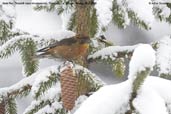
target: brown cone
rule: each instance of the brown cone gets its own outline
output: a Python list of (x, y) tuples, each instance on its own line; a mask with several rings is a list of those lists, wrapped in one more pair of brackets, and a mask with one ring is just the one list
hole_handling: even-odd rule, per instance
[(61, 88), (63, 107), (64, 105), (65, 109), (70, 110), (72, 110), (75, 104), (75, 100), (76, 100), (78, 96), (77, 93), (77, 78), (75, 74), (74, 73), (74, 72), (70, 66), (66, 66), (68, 67), (64, 69), (61, 73)]

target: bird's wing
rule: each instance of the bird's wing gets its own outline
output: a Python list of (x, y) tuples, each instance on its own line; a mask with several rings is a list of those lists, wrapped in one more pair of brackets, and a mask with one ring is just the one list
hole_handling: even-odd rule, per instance
[(51, 44), (48, 46), (41, 49), (37, 50), (37, 52), (44, 52), (52, 48), (53, 48), (58, 45), (59, 41), (54, 42), (56, 43)]
[(37, 52), (46, 52), (48, 50), (53, 48), (57, 46), (67, 45), (71, 45), (77, 42), (77, 38), (76, 40), (73, 36), (72, 38), (67, 38), (60, 41), (56, 41), (55, 43), (51, 44), (48, 46), (38, 50)]

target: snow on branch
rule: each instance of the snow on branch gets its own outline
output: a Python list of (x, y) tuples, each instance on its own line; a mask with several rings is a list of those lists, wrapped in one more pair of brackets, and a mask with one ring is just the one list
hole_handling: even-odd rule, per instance
[(20, 97), (28, 95), (28, 94), (30, 91), (33, 83), (36, 77), (36, 74), (33, 74), (32, 76), (22, 79), (22, 80), (15, 84), (10, 87), (1, 88), (0, 91), (0, 97), (15, 97), (19, 96)]
[[(58, 82), (57, 84), (53, 86), (48, 90), (47, 90), (43, 96), (40, 96), (42, 97), (38, 100), (36, 100), (32, 101), (29, 107), (27, 107), (23, 114), (30, 114), (38, 112), (43, 109), (47, 106), (48, 106), (54, 102), (56, 101), (60, 101), (59, 100), (61, 96), (60, 97), (61, 90), (60, 85)], [(58, 108), (60, 107), (55, 107)]]
[[(133, 0), (126, 0), (127, 4), (126, 2), (128, 9), (128, 14), (129, 16), (129, 11), (135, 12), (135, 16), (141, 21), (145, 23), (146, 25), (150, 27), (154, 20), (153, 9), (153, 5), (149, 4), (151, 1), (152, 0), (143, 0), (139, 1)], [(137, 25), (139, 22), (137, 23), (136, 21)]]
[(139, 1), (131, 0), (113, 0), (112, 12), (113, 14), (113, 20), (114, 24), (121, 28), (125, 28), (126, 26), (130, 24), (130, 21), (135, 24), (142, 28), (149, 29), (150, 29), (151, 26), (154, 20), (153, 9), (153, 5), (152, 5), (148, 3), (152, 1), (150, 0), (143, 0)]
[(90, 88), (95, 90), (94, 91), (98, 90), (99, 88), (105, 85), (105, 83), (97, 76), (89, 70), (86, 68), (79, 65), (76, 65), (74, 68), (74, 69), (76, 72), (76, 73), (80, 74), (80, 73), (82, 74), (77, 76), (84, 76), (82, 77), (88, 80), (86, 81), (90, 81), (89, 82), (91, 86)]
[(13, 34), (14, 34), (14, 37), (8, 39), (11, 39), (9, 40), (1, 46), (0, 47), (0, 57), (3, 58), (7, 57), (13, 53), (15, 51), (19, 50), (25, 41), (29, 40), (33, 40), (37, 45), (37, 47), (39, 47), (46, 46), (55, 41), (60, 39), (60, 40), (64, 38), (68, 38), (75, 35), (76, 34), (70, 31), (60, 31), (55, 34), (48, 34), (40, 36), (38, 35), (32, 35), (28, 33), (23, 32), (19, 30), (15, 30)]
[(40, 87), (39, 83), (43, 81), (47, 81), (49, 79), (53, 79), (52, 81), (56, 80), (54, 81), (58, 80), (56, 78), (58, 77), (48, 77), (49, 75), (47, 74), (52, 74), (56, 73), (58, 66), (54, 66), (49, 68), (48, 68), (38, 71), (30, 76), (23, 79), (17, 83), (10, 87), (2, 88), (0, 90), (0, 95), (1, 97), (5, 96), (10, 97), (8, 96), (12, 97), (16, 97), (18, 96), (20, 97), (25, 96), (30, 92), (31, 88), (33, 92), (34, 91), (38, 90), (39, 89), (36, 89)]
[(119, 0), (113, 0), (113, 2), (112, 6), (113, 4), (112, 9), (113, 15), (112, 19), (114, 23), (115, 24), (120, 28), (126, 28), (130, 23), (130, 19), (128, 17), (128, 13), (126, 7), (123, 7), (125, 6), (121, 4)]
[(153, 65), (154, 67), (156, 58), (155, 56), (155, 52), (151, 46), (147, 44), (140, 44), (135, 50), (131, 59), (129, 66), (129, 74), (128, 78), (133, 81), (134, 81), (135, 78), (137, 78), (137, 73), (143, 71), (147, 69), (145, 68), (150, 68), (148, 69), (153, 70)]
[(164, 38), (157, 43), (157, 48), (156, 55), (157, 59), (156, 62), (158, 71), (160, 76), (166, 78), (171, 79), (171, 36), (165, 36)]
[(111, 22), (112, 18), (112, 10), (111, 12), (112, 5), (112, 1), (114, 0), (95, 0), (96, 4), (95, 7), (97, 11), (98, 20), (100, 25), (100, 26), (105, 27)]
[(171, 14), (171, 10), (170, 3), (171, 5), (171, 0), (153, 0), (153, 3), (157, 3), (153, 6), (153, 11), (156, 17), (160, 19), (160, 21), (164, 20), (165, 21), (171, 23), (171, 19), (170, 18)]
[[(140, 86), (144, 81), (143, 79), (147, 77), (149, 75), (149, 71), (150, 71), (155, 63), (155, 52), (150, 45), (144, 44), (139, 46), (135, 49), (133, 56), (131, 60), (130, 67), (132, 67), (130, 70), (129, 78), (127, 81), (117, 84), (113, 85), (105, 86), (100, 89), (88, 98), (74, 114), (119, 114), (124, 114), (130, 109), (135, 111), (136, 110), (132, 108), (133, 106), (132, 102), (136, 96), (133, 96), (132, 95), (132, 91), (133, 93), (134, 86)], [(136, 81), (138, 85), (133, 85)], [(146, 68), (149, 68), (150, 70), (146, 70)], [(132, 110), (130, 114), (132, 114), (133, 111)], [(138, 77), (140, 80), (137, 81)], [(140, 72), (145, 71), (142, 73)], [(136, 92), (138, 91), (137, 89)]]
[(47, 88), (50, 88), (56, 83), (59, 81), (59, 71), (58, 67), (60, 66), (54, 66), (50, 67), (38, 74), (36, 79), (34, 83), (33, 84), (32, 90), (32, 94), (37, 100), (41, 95), (45, 94), (43, 93), (49, 89)]
[(15, 9), (15, 6), (11, 4), (12, 5), (6, 5), (0, 4), (0, 21), (2, 21), (2, 20), (6, 22), (8, 24), (12, 23), (12, 21), (13, 23), (16, 15)]
[(116, 58), (129, 57), (131, 56), (134, 50), (138, 45), (133, 45), (135, 46), (112, 46), (105, 48), (102, 49), (98, 51), (93, 54), (88, 56), (88, 58), (90, 61), (93, 60), (105, 60), (110, 59), (114, 61)]
[(48, 105), (41, 109), (37, 112), (34, 114), (53, 114), (57, 113), (62, 114), (66, 114), (64, 113), (65, 111), (62, 106), (62, 103), (56, 101), (54, 102), (50, 105)]

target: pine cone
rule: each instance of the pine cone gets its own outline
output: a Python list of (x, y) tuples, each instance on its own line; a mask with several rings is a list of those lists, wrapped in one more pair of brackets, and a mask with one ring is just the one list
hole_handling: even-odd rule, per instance
[(1, 104), (0, 102), (0, 114), (5, 114), (5, 102), (3, 100)]
[(61, 83), (62, 98), (63, 106), (66, 108), (64, 109), (71, 110), (72, 110), (75, 104), (75, 100), (76, 100), (78, 96), (77, 87), (77, 78), (75, 74), (70, 65), (68, 65), (61, 73), (61, 79), (60, 77)]

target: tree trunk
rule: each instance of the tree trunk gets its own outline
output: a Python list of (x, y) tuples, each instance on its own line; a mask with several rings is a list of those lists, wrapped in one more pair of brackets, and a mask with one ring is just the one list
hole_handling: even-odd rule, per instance
[(90, 36), (90, 11), (92, 3), (93, 0), (76, 0), (76, 31), (78, 36), (79, 34), (79, 37), (86, 37), (86, 38)]
[[(90, 20), (91, 22), (90, 18), (91, 8), (93, 4), (92, 4), (94, 0), (76, 0), (76, 33), (77, 33), (76, 37), (79, 38), (90, 38)], [(87, 67), (87, 62), (86, 60), (88, 53), (89, 48), (86, 48), (87, 52), (83, 58), (82, 56), (80, 60), (77, 61), (80, 61), (80, 64), (86, 67)]]

